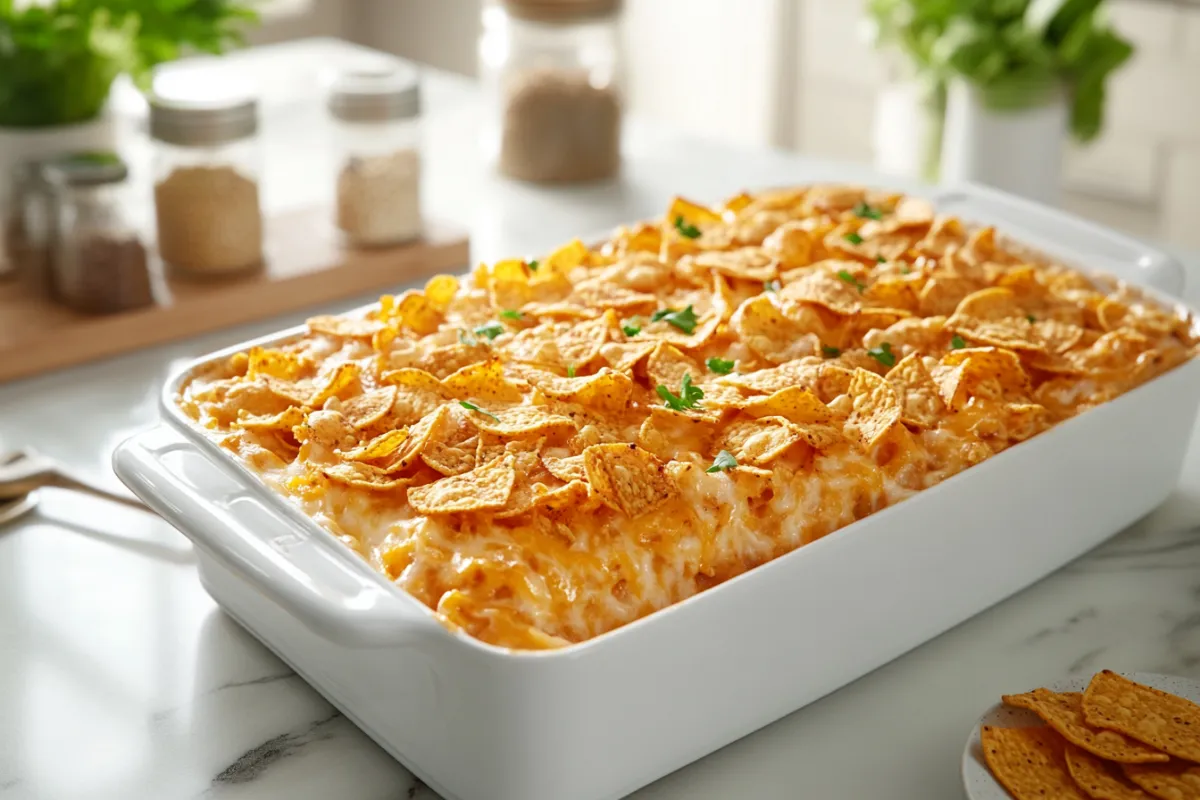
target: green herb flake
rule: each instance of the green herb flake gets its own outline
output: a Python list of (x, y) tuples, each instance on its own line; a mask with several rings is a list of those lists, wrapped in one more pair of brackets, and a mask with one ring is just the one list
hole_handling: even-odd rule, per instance
[(907, 264), (901, 267), (901, 274), (907, 275), (911, 273), (912, 271), (911, 267)]
[(504, 326), (498, 322), (493, 322), (474, 328), (473, 333), (477, 336), (485, 337), (490, 341), (494, 340), (496, 337), (505, 332)]
[(1027, 314), (1026, 317), (1027, 321), (1031, 323), (1035, 323), (1037, 321), (1033, 314)]
[(856, 277), (846, 270), (839, 270), (837, 273), (837, 277), (843, 281), (852, 285), (861, 293), (865, 290), (866, 285), (858, 281)]
[(729, 374), (734, 369), (736, 361), (730, 360), (725, 360), (717, 357), (707, 359), (706, 364), (709, 370), (714, 373), (724, 375)]
[(692, 334), (696, 327), (698, 320), (692, 305), (688, 305), (683, 311), (669, 308), (656, 311), (651, 315), (651, 322), (665, 321), (688, 334)]
[(887, 263), (887, 259), (882, 256), (877, 256), (876, 259), (876, 263), (879, 264), (883, 264)]
[(511, 309), (506, 309), (499, 314), (501, 318), (520, 321), (523, 317), (522, 311)]
[(843, 238), (848, 242), (854, 245), (858, 245), (862, 244), (864, 240), (857, 232), (850, 232), (852, 233), (845, 234)]
[(458, 339), (460, 344), (471, 347), (478, 345), (478, 340), (470, 333), (460, 328), (458, 331)]
[(781, 289), (781, 284), (779, 280), (770, 280), (765, 282), (764, 283), (764, 291), (776, 293)]
[(527, 265), (530, 271), (535, 272), (539, 269), (539, 261), (535, 259), (527, 261)]
[(622, 326), (623, 333), (628, 337), (634, 337), (641, 331), (641, 327), (633, 324), (626, 324)]
[(459, 405), (468, 410), (482, 414), (492, 419), (499, 423), (499, 419), (496, 415), (481, 408), (470, 401), (462, 400), (459, 401)]
[(840, 348), (824, 345), (821, 346), (822, 353), (825, 358), (835, 358), (840, 356), (841, 352)]
[(866, 203), (861, 201), (854, 207), (853, 212), (857, 217), (865, 219), (878, 220), (882, 219), (882, 212), (873, 208)]
[(960, 335), (955, 334), (952, 338), (950, 344), (951, 349), (957, 350), (965, 348), (967, 345)]
[(889, 368), (895, 365), (896, 359), (889, 342), (883, 342), (879, 347), (867, 350), (867, 355), (878, 361), (882, 365)]
[(700, 400), (704, 397), (704, 392), (699, 387), (693, 386), (690, 373), (683, 376), (681, 387), (681, 395), (675, 395), (664, 385), (660, 384), (656, 387), (656, 391), (667, 407), (677, 411), (688, 409), (698, 409)]
[(576, 376), (575, 364), (571, 364), (567, 366), (566, 374), (568, 378), (575, 378)]
[(701, 236), (701, 232), (697, 227), (686, 222), (681, 215), (676, 217), (673, 224), (675, 228), (681, 236), (690, 239), (695, 239)]
[(706, 473), (716, 473), (723, 472), (738, 466), (736, 459), (727, 451), (723, 450), (718, 453), (710, 467), (706, 471)]

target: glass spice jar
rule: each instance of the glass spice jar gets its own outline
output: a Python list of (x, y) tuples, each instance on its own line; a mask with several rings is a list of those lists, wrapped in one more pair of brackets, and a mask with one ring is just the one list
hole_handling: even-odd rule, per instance
[(400, 63), (396, 67), (373, 71), (351, 71), (338, 76), (331, 88), (328, 104), (333, 123), (335, 164), (336, 214), (335, 223), (347, 245), (354, 247), (387, 246), (418, 238), (422, 230), (420, 194), (420, 103), (419, 80), (416, 70)]
[(488, 117), (484, 131), (484, 152), (503, 175), (522, 180), (545, 183), (580, 182), (610, 178), (619, 171), (622, 106), (620, 84), (621, 63), (618, 24), (621, 0), (488, 0), (483, 10), (483, 30), (479, 44), (480, 75), (484, 87)]
[(113, 153), (84, 153), (52, 160), (43, 166), (42, 173), (53, 202), (53, 240), (51, 249), (50, 278), (53, 296), (60, 302), (77, 311), (88, 313), (111, 313), (144, 307), (154, 302), (147, 252), (128, 213), (132, 200), (126, 165)]
[(241, 273), (261, 266), (263, 259), (263, 225), (259, 186), (261, 163), (256, 99), (236, 94), (202, 98), (155, 96), (150, 101), (149, 133), (155, 142), (154, 195), (157, 238), (160, 257), (172, 274), (196, 277), (216, 277)]
[(18, 163), (11, 172), (9, 202), (4, 221), (4, 252), (0, 257), (7, 267), (0, 265), (0, 278), (19, 276), (35, 288), (44, 289), (48, 286), (51, 239), (52, 234), (50, 197), (42, 175), (43, 160), (29, 160)]

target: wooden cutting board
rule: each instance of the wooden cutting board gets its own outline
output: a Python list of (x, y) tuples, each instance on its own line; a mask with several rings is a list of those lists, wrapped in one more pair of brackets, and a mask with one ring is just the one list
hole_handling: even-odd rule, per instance
[(398, 247), (366, 250), (342, 250), (326, 209), (313, 209), (267, 219), (265, 230), (266, 267), (247, 276), (208, 281), (162, 280), (155, 286), (157, 306), (105, 316), (84, 315), (69, 311), (20, 281), (0, 281), (0, 381), (23, 377), (356, 296), (372, 291), (386, 292), (413, 280), (444, 272), (458, 272), (468, 263), (469, 247), (466, 231), (444, 224), (428, 223), (422, 239)]

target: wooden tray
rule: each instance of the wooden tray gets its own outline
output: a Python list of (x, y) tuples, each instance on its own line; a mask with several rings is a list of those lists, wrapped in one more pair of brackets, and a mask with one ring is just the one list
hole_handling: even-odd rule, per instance
[(469, 260), (467, 233), (445, 224), (429, 223), (423, 239), (399, 247), (373, 250), (340, 249), (326, 209), (314, 209), (267, 219), (265, 234), (267, 265), (262, 271), (242, 277), (206, 282), (169, 279), (156, 288), (159, 306), (106, 316), (81, 315), (64, 308), (17, 281), (0, 282), (0, 381), (18, 378), (261, 319), (377, 290), (382, 292), (435, 273), (459, 271)]

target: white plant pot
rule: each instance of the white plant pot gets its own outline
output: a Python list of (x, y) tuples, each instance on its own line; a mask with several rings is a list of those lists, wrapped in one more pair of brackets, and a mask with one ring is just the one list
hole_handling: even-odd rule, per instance
[(117, 127), (111, 114), (104, 111), (96, 119), (78, 124), (30, 128), (13, 128), (0, 126), (0, 209), (7, 207), (11, 185), (10, 176), (15, 165), (28, 160), (49, 157), (64, 153), (116, 149), (117, 141)]
[(1000, 111), (987, 108), (977, 90), (965, 81), (955, 80), (949, 86), (941, 164), (941, 181), (948, 183), (967, 181), (985, 184), (1050, 205), (1059, 205), (1064, 143), (1067, 134), (1068, 112), (1064, 93), (1058, 93), (1040, 105), (1014, 111)]
[(882, 88), (877, 96), (873, 125), (873, 146), (875, 167), (882, 173), (917, 180), (936, 180), (939, 164), (942, 112), (930, 87), (925, 83), (917, 81), (897, 81)]

